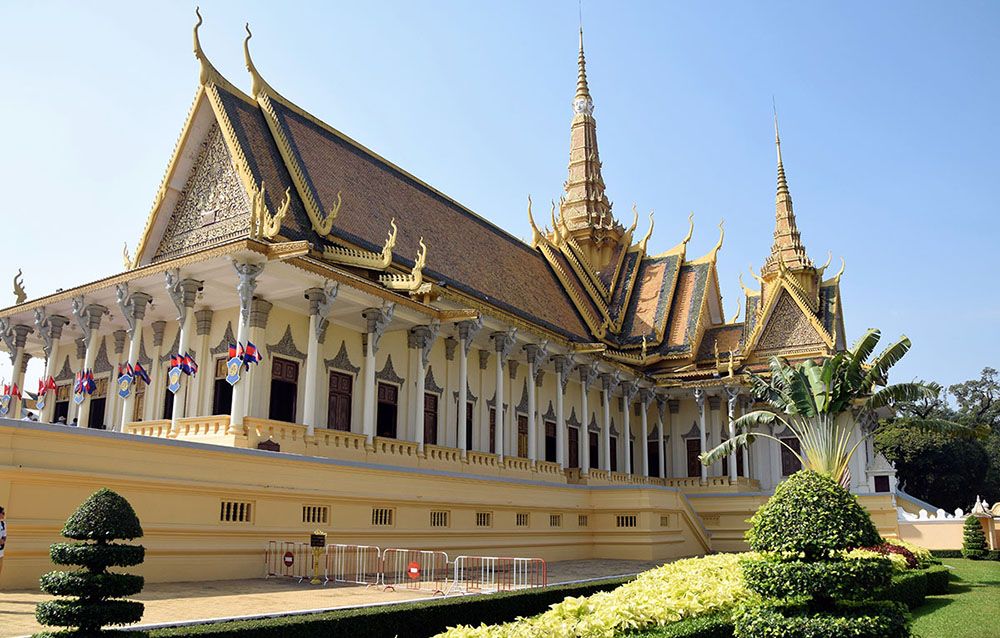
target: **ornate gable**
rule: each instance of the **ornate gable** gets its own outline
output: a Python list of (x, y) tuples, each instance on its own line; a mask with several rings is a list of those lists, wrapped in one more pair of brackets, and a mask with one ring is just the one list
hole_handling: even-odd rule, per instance
[(250, 202), (234, 166), (219, 126), (213, 123), (202, 145), (190, 175), (168, 222), (153, 259), (159, 262), (208, 244), (217, 243), (249, 233)]
[(761, 351), (798, 349), (799, 348), (825, 348), (828, 340), (819, 334), (813, 322), (806, 315), (787, 290), (782, 290), (766, 324), (762, 330), (756, 344), (756, 350)]

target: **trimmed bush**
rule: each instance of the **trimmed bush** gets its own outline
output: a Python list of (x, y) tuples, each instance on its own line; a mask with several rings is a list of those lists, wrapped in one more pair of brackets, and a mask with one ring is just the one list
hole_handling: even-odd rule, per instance
[(963, 546), (961, 552), (963, 557), (972, 560), (980, 560), (986, 558), (988, 552), (986, 538), (981, 524), (978, 518), (970, 515), (966, 519), (963, 528)]
[(877, 597), (882, 600), (888, 600), (902, 603), (910, 609), (914, 609), (922, 605), (927, 594), (928, 584), (927, 572), (923, 571), (910, 571), (897, 574), (893, 576), (889, 585), (880, 591)]
[[(55, 564), (83, 566), (84, 570), (51, 572), (41, 576), (41, 591), (57, 596), (71, 596), (76, 598), (45, 601), (36, 606), (36, 618), (41, 625), (75, 628), (53, 634), (43, 633), (36, 636), (89, 637), (107, 635), (122, 636), (126, 634), (101, 630), (106, 626), (133, 624), (141, 620), (144, 608), (142, 603), (120, 599), (140, 592), (144, 584), (143, 577), (106, 571), (110, 567), (125, 567), (140, 564), (144, 557), (144, 547), (108, 542), (115, 540), (130, 540), (143, 536), (142, 528), (132, 507), (125, 499), (108, 489), (101, 489), (86, 500), (68, 519), (62, 531), (62, 536), (81, 542), (53, 544), (49, 554)], [(128, 632), (127, 636), (146, 635), (141, 632)]]
[(774, 495), (752, 516), (746, 538), (753, 551), (802, 554), (804, 559), (815, 559), (827, 556), (830, 551), (882, 544), (882, 539), (868, 513), (854, 497), (830, 478), (808, 470), (800, 470), (776, 487)]
[(995, 561), (1000, 561), (1000, 550), (989, 550), (986, 555), (986, 560)]
[(915, 554), (907, 548), (903, 546), (887, 542), (881, 544), (869, 547), (863, 547), (862, 549), (874, 552), (891, 558), (892, 555), (901, 556), (905, 561), (905, 569), (916, 569), (920, 564), (920, 562)]
[(954, 558), (963, 558), (961, 549), (933, 549), (935, 550), (930, 550), (932, 555), (937, 558), (941, 559)]
[(871, 592), (887, 588), (893, 579), (893, 567), (888, 559), (876, 558), (849, 558), (842, 560), (826, 562), (780, 561), (768, 555), (744, 558), (741, 562), (745, 580), (749, 588), (765, 597), (772, 598), (785, 598), (805, 596), (829, 599), (869, 599)]
[(314, 614), (303, 614), (260, 619), (205, 624), (154, 630), (150, 635), (154, 638), (189, 636), (210, 636), (214, 638), (281, 638), (291, 636), (298, 638), (383, 638), (390, 635), (405, 638), (427, 638), (459, 623), (495, 623), (511, 621), (520, 616), (528, 616), (540, 613), (569, 596), (585, 596), (612, 589), (633, 580), (629, 578), (618, 578), (580, 584), (551, 586), (543, 588), (485, 595), (476, 595), (432, 600), (425, 602), (341, 610)]
[(687, 619), (649, 631), (636, 634), (629, 634), (630, 638), (733, 638), (734, 623), (728, 614), (714, 614), (710, 615)]
[(830, 612), (816, 613), (804, 605), (788, 604), (774, 604), (757, 606), (749, 609), (735, 620), (735, 635), (751, 638), (791, 638), (796, 637), (821, 638), (906, 638), (910, 635), (904, 606), (894, 602), (881, 601), (862, 603), (840, 603)]
[(944, 566), (939, 565), (937, 566), (932, 566), (924, 571), (927, 578), (927, 595), (943, 595), (949, 593), (950, 569)]

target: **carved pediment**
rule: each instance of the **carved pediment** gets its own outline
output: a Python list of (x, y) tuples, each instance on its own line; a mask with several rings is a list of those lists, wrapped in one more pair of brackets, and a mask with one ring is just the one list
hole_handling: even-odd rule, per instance
[(800, 307), (786, 290), (782, 292), (756, 344), (756, 349), (767, 351), (808, 346), (823, 346), (826, 341)]

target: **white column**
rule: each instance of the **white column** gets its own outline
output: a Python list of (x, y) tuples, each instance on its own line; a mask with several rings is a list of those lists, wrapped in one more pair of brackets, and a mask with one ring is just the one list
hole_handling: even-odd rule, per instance
[[(178, 271), (166, 271), (166, 285), (168, 294), (178, 310), (178, 319), (181, 323), (178, 344), (178, 353), (172, 353), (182, 356), (188, 351), (191, 337), (194, 330), (194, 314), (193, 307), (197, 293), (202, 289), (202, 282), (188, 278), (180, 280)], [(188, 388), (195, 380), (182, 375), (181, 380), (181, 387), (175, 395), (172, 407), (171, 424), (169, 436), (176, 437), (179, 429), (178, 421), (186, 415), (185, 406)]]
[(115, 431), (119, 430), (121, 410), (123, 399), (119, 396), (117, 387), (118, 371), (124, 367), (124, 350), (127, 334), (125, 330), (120, 329), (113, 332), (114, 342), (114, 358), (107, 388), (107, 401), (106, 420), (108, 431)]
[[(147, 306), (152, 300), (151, 296), (143, 292), (136, 292), (129, 294), (127, 288), (124, 288), (125, 295), (120, 297), (119, 305), (122, 310), (127, 326), (127, 332), (130, 336), (129, 349), (126, 361), (135, 365), (139, 358), (141, 350), (143, 327), (142, 322), (144, 318)], [(134, 380), (131, 390), (123, 402), (119, 427), (119, 431), (125, 432), (125, 425), (132, 420), (133, 416), (136, 390), (140, 381)]]
[[(641, 420), (641, 439), (640, 458), (641, 462), (640, 469), (642, 477), (650, 477), (649, 466), (648, 443), (648, 411), (653, 399), (653, 394), (651, 390), (643, 388), (640, 392)], [(660, 454), (660, 465), (662, 465), (662, 454)]]
[[(109, 312), (105, 306), (97, 304), (86, 304), (82, 296), (72, 300), (72, 311), (83, 334), (83, 340), (86, 347), (82, 370), (88, 370), (92, 368), (95, 360), (100, 340), (97, 334), (103, 316)], [(89, 417), (90, 395), (84, 394), (84, 400), (77, 408), (78, 427), (88, 427)]]
[(592, 363), (580, 365), (581, 391), (581, 422), (579, 441), (578, 439), (581, 476), (587, 476), (591, 467), (593, 466), (593, 462), (590, 458), (589, 431), (589, 422), (590, 418), (588, 400), (588, 394), (591, 386), (597, 378), (597, 372), (596, 365)]
[[(706, 430), (707, 426), (706, 421), (705, 398), (706, 400), (705, 392), (700, 388), (694, 389), (694, 396), (699, 412), (699, 438), (701, 453), (706, 453)], [(700, 464), (701, 483), (707, 483), (708, 472), (708, 468), (705, 464)]]
[(568, 466), (568, 433), (564, 411), (564, 395), (570, 369), (569, 357), (561, 355), (553, 358), (556, 374), (555, 402), (556, 420), (556, 433), (557, 461), (563, 470)]
[(543, 341), (539, 344), (528, 344), (524, 346), (528, 364), (527, 379), (528, 403), (528, 457), (532, 463), (536, 463), (538, 459), (538, 437), (539, 429), (535, 377), (537, 372), (547, 357), (547, 341)]
[(478, 350), (479, 377), (479, 401), (478, 405), (479, 421), (479, 427), (474, 429), (474, 433), (477, 433), (477, 441), (473, 441), (474, 449), (484, 453), (488, 453), (490, 448), (489, 429), (489, 408), (486, 396), (486, 386), (487, 370), (489, 366), (489, 350)]
[(195, 335), (196, 339), (194, 356), (196, 357), (199, 368), (199, 373), (189, 380), (190, 386), (185, 407), (185, 414), (189, 416), (201, 416), (210, 414), (209, 410), (203, 410), (204, 397), (208, 392), (208, 383), (214, 382), (214, 363), (210, 349), (209, 339), (214, 311), (208, 308), (203, 308), (194, 312)]
[[(264, 267), (264, 263), (241, 262), (233, 261), (238, 278), (237, 291), (240, 304), (240, 319), (237, 330), (237, 341), (245, 346), (248, 338), (251, 307), (254, 292), (257, 285), (257, 280)], [(247, 396), (250, 382), (248, 378), (243, 378), (234, 385), (233, 389), (228, 434), (243, 434), (244, 422), (247, 405)]]
[[(69, 323), (69, 319), (61, 315), (46, 315), (44, 307), (34, 310), (35, 324), (43, 343), (43, 350), (46, 357), (46, 363), (43, 382), (58, 373), (59, 344), (64, 326)], [(55, 390), (49, 390), (45, 393), (49, 395), (45, 402), (45, 407), (39, 415), (39, 422), (51, 422), (56, 400)]]
[(611, 444), (610, 402), (614, 388), (618, 385), (618, 379), (617, 374), (606, 373), (601, 375), (602, 387), (603, 418), (601, 431), (600, 468), (605, 471), (611, 472)]
[(24, 347), (26, 343), (27, 335), (35, 331), (31, 326), (24, 324), (18, 324), (7, 327), (5, 319), (3, 330), (3, 338), (10, 353), (13, 367), (11, 382), (18, 387), (19, 392), (11, 397), (8, 414), (9, 418), (21, 419), (22, 402), (21, 397), (26, 390), (24, 386), (24, 374), (28, 356)]
[[(468, 397), (467, 393), (468, 385), (468, 358), (473, 340), (482, 327), (482, 318), (480, 317), (475, 320), (463, 321), (457, 324), (457, 330), (459, 339), (458, 388), (457, 423), (457, 446), (463, 459), (467, 457), (467, 448), (471, 446), (467, 438), (467, 409)], [(482, 389), (479, 395), (483, 395)]]
[[(727, 406), (728, 428), (729, 438), (733, 438), (737, 435), (734, 424), (736, 403), (739, 396), (739, 389), (726, 387), (727, 399)], [(737, 452), (735, 448), (729, 456), (729, 478), (731, 483), (735, 483), (738, 475), (737, 470), (737, 461), (736, 456)], [(746, 469), (745, 463), (743, 468)]]
[(425, 415), (423, 403), (425, 394), (426, 374), (429, 363), (430, 354), (440, 326), (439, 322), (435, 322), (430, 325), (420, 325), (412, 327), (409, 332), (409, 346), (416, 350), (416, 361), (417, 371), (415, 389), (413, 401), (415, 405), (414, 434), (414, 440), (417, 444), (419, 453), (423, 454), (425, 441)]
[(363, 339), (365, 354), (364, 375), (363, 432), (366, 437), (366, 445), (370, 450), (373, 446), (373, 441), (375, 434), (375, 428), (377, 393), (375, 378), (376, 355), (381, 338), (392, 319), (395, 306), (395, 302), (386, 302), (381, 308), (369, 308), (363, 311), (362, 315), (366, 322), (366, 332)]
[(309, 302), (310, 314), (304, 389), (303, 423), (307, 426), (307, 436), (314, 436), (317, 419), (316, 410), (317, 406), (318, 382), (321, 373), (322, 359), (320, 352), (321, 339), (324, 335), (329, 322), (326, 318), (339, 291), (339, 284), (327, 282), (323, 288), (315, 287), (305, 290), (304, 295)]
[(147, 371), (150, 378), (150, 383), (144, 390), (143, 420), (147, 421), (159, 419), (158, 410), (161, 406), (158, 400), (158, 391), (162, 384), (162, 367), (159, 360), (162, 355), (163, 342), (165, 334), (166, 322), (160, 320), (150, 323), (153, 331), (151, 362)]
[(494, 342), (496, 357), (496, 394), (495, 441), (495, 450), (500, 462), (504, 457), (504, 399), (504, 367), (513, 347), (516, 333), (516, 328), (511, 328), (506, 331), (497, 331), (490, 334)]
[[(634, 452), (632, 444), (632, 437), (630, 421), (632, 409), (632, 401), (637, 391), (637, 387), (634, 381), (622, 383), (623, 399), (623, 442), (624, 460), (622, 467), (622, 471), (626, 474), (634, 474)], [(643, 438), (642, 447), (645, 448), (645, 441)]]
[[(659, 456), (659, 478), (665, 478), (670, 475), (668, 471), (669, 451), (666, 446), (664, 428), (665, 428), (664, 413), (668, 408), (668, 402), (664, 399), (657, 398), (657, 441)], [(667, 416), (669, 420), (669, 411)]]

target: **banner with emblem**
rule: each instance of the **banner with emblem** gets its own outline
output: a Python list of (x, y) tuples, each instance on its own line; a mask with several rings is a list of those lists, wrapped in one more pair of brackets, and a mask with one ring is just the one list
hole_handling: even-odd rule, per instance
[(8, 389), (7, 393), (0, 395), (0, 416), (6, 416), (9, 412), (11, 400), (11, 396)]
[(175, 394), (179, 391), (182, 372), (180, 367), (176, 365), (170, 369), (167, 374), (167, 380), (168, 382), (167, 389), (171, 392)]
[(131, 390), (131, 385), (133, 381), (133, 377), (126, 372), (119, 376), (117, 381), (118, 395), (123, 399), (127, 398), (130, 394)]

